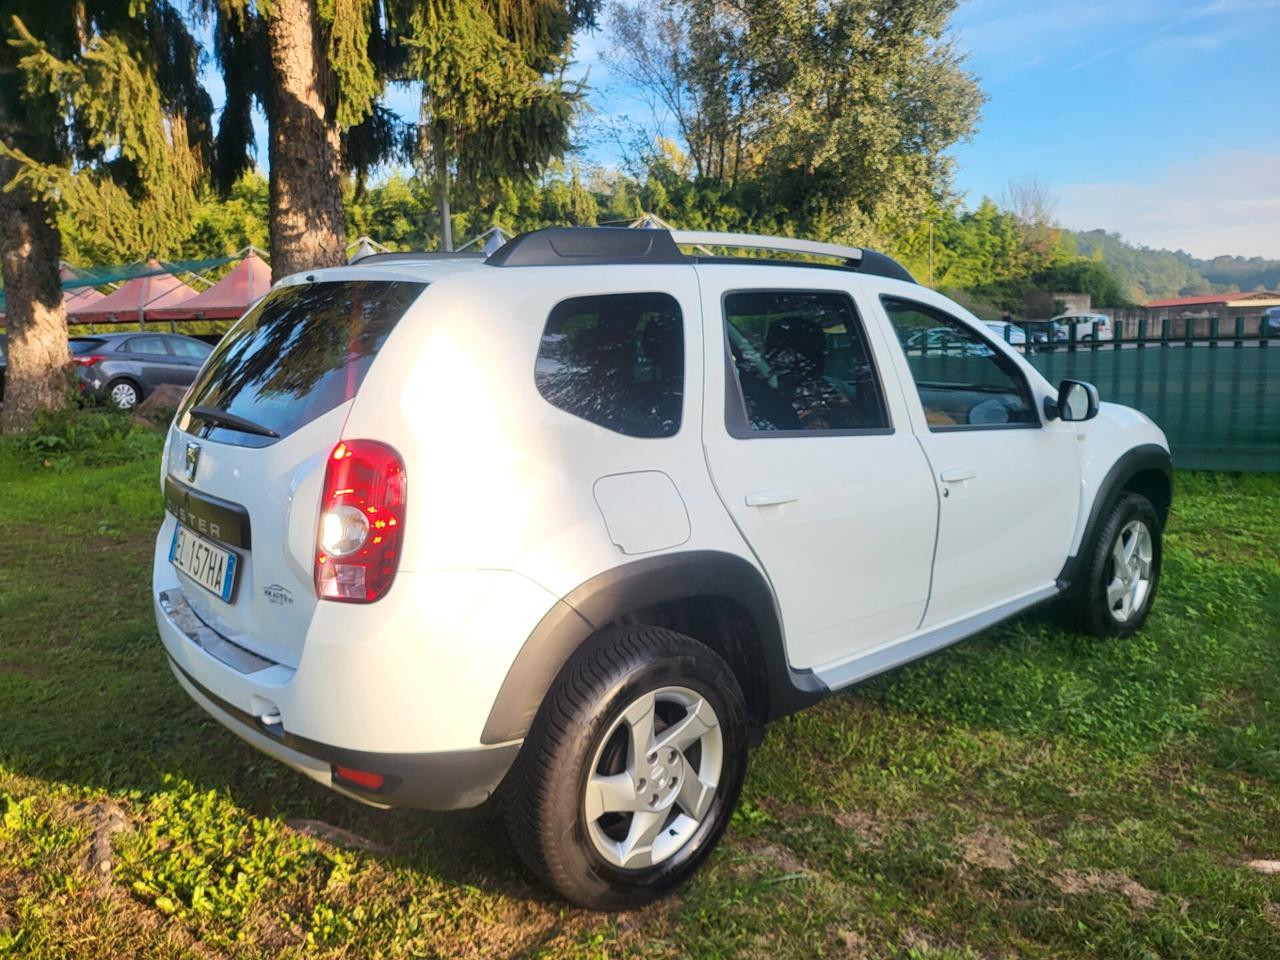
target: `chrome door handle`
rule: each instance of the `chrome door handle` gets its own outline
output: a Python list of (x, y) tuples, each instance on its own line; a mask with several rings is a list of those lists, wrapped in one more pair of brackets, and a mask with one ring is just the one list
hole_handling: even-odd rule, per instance
[(945, 483), (956, 483), (974, 479), (976, 475), (972, 469), (964, 467), (949, 468), (940, 474), (940, 480)]
[(799, 499), (799, 495), (793, 491), (781, 489), (771, 489), (756, 492), (746, 495), (745, 502), (747, 506), (758, 507), (777, 505), (793, 502)]

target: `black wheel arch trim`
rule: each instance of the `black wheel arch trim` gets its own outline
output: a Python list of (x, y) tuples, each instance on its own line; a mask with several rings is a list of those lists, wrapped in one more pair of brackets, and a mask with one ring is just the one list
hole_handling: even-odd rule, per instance
[(600, 573), (583, 583), (557, 602), (532, 631), (509, 669), (491, 709), (480, 739), (485, 745), (523, 739), (554, 680), (571, 655), (598, 630), (633, 613), (668, 602), (707, 596), (720, 596), (738, 602), (750, 616), (761, 641), (768, 696), (767, 720), (797, 711), (829, 691), (811, 671), (793, 669), (787, 662), (779, 612), (771, 586), (757, 567), (743, 557), (720, 551), (682, 551), (636, 560)]
[[(1129, 481), (1142, 473), (1156, 470), (1164, 475), (1168, 484), (1170, 501), (1172, 497), (1172, 459), (1169, 451), (1158, 444), (1143, 444), (1130, 449), (1117, 459), (1100, 483), (1092, 504), (1077, 553), (1068, 558), (1058, 578), (1059, 585), (1064, 590), (1070, 587), (1078, 575), (1089, 545)], [(1166, 522), (1168, 504), (1154, 504), (1162, 526)]]

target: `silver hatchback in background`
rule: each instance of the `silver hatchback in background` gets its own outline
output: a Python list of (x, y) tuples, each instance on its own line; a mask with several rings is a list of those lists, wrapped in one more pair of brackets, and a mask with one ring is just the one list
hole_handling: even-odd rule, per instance
[(186, 387), (190, 385), (213, 348), (203, 341), (175, 334), (137, 332), (105, 334), (70, 338), (69, 346), (81, 394), (87, 400), (109, 403), (121, 409), (132, 409), (162, 383)]

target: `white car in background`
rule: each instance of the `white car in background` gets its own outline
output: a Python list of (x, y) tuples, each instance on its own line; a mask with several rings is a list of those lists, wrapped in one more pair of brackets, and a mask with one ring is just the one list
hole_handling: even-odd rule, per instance
[[(670, 890), (697, 869), (728, 825), (746, 772), (748, 746), (770, 721), (1056, 598), (1085, 632), (1117, 639), (1140, 629), (1160, 581), (1162, 529), (1171, 503), (1171, 460), (1163, 432), (1139, 411), (1106, 402), (1080, 380), (1054, 385), (977, 318), (874, 251), (783, 238), (657, 230), (554, 228), (519, 236), (488, 257), (394, 253), (284, 278), (225, 335), (188, 392), (168, 433), (161, 478), (167, 510), (155, 544), (152, 593), (160, 637), (176, 680), (204, 710), (255, 747), (344, 795), (378, 807), (467, 808), (500, 793), (512, 847), (548, 885), (578, 905), (629, 910)], [(709, 248), (790, 251), (835, 259), (833, 266), (705, 254)]]
[(1065, 313), (1052, 318), (1052, 323), (1060, 324), (1066, 332), (1065, 340), (1072, 340), (1072, 327), (1076, 328), (1074, 339), (1078, 342), (1097, 340), (1102, 341), (1111, 341), (1114, 335), (1111, 319), (1106, 314), (1090, 313)]
[(1023, 328), (1007, 321), (1000, 320), (998, 321), (985, 321), (985, 325), (1001, 340), (1012, 345), (1019, 346), (1025, 345), (1027, 341), (1027, 335)]

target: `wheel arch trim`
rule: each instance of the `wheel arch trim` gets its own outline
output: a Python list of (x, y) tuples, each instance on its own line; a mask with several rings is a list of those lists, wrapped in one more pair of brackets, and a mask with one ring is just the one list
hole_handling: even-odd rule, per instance
[[(1169, 451), (1159, 444), (1149, 443), (1133, 447), (1119, 457), (1104, 476), (1093, 499), (1077, 552), (1068, 558), (1058, 577), (1059, 587), (1065, 590), (1074, 582), (1089, 548), (1097, 532), (1128, 483), (1140, 474), (1154, 471), (1163, 474), (1167, 484), (1169, 501), (1172, 501), (1172, 459)], [(1166, 522), (1168, 505), (1154, 504), (1162, 526)]]
[(589, 578), (556, 603), (533, 629), (512, 663), (491, 708), (480, 741), (490, 745), (524, 738), (550, 687), (571, 655), (604, 626), (646, 608), (678, 600), (709, 596), (725, 597), (740, 604), (752, 619), (761, 643), (768, 690), (768, 719), (791, 713), (818, 698), (828, 690), (810, 671), (792, 670), (786, 659), (781, 619), (773, 592), (761, 571), (747, 559), (727, 552), (702, 550), (669, 553), (625, 563)]

